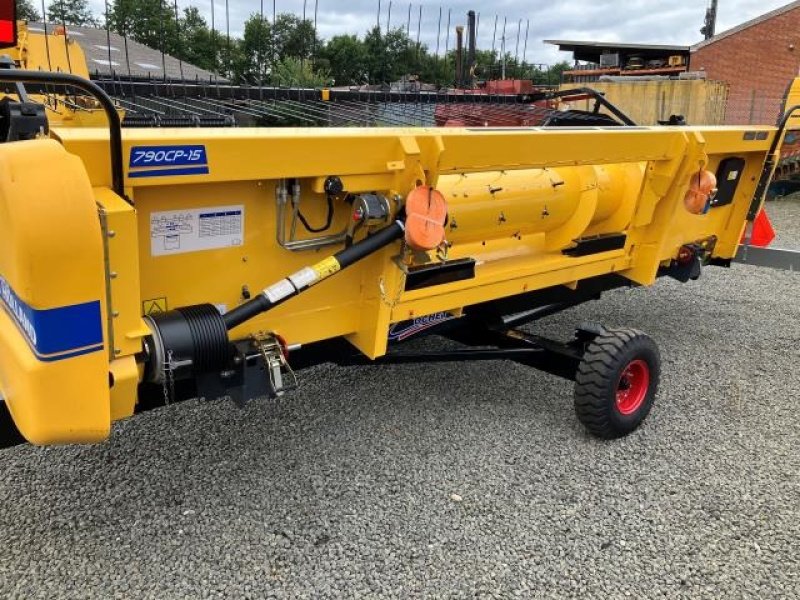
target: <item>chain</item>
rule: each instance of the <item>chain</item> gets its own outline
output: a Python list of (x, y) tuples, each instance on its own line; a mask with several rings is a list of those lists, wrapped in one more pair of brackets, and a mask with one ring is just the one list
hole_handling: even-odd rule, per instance
[(163, 374), (163, 382), (162, 384), (164, 400), (165, 405), (170, 405), (174, 399), (174, 385), (173, 362), (173, 355), (172, 350), (168, 350), (166, 359), (164, 363)]

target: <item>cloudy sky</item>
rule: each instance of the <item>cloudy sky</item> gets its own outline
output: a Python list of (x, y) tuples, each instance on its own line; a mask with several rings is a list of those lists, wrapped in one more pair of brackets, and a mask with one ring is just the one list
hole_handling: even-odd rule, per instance
[[(508, 51), (515, 52), (519, 25), (521, 19), (519, 55), (524, 54), (526, 29), (530, 20), (526, 58), (528, 62), (550, 63), (571, 57), (541, 43), (545, 39), (616, 41), (632, 43), (692, 44), (700, 40), (699, 30), (702, 25), (708, 0), (571, 0), (567, 2), (536, 0), (448, 0), (444, 3), (418, 0), (412, 4), (411, 37), (416, 37), (420, 5), (423, 9), (420, 37), (432, 50), (436, 50), (440, 6), (443, 14), (439, 43), (440, 51), (444, 53), (448, 9), (451, 13), (451, 29), (465, 21), (465, 13), (471, 9), (480, 14), (478, 47), (491, 50), (496, 15), (499, 23), (496, 43), (499, 50), (504, 20), (507, 20), (505, 37)], [(318, 31), (324, 39), (343, 32), (361, 34), (377, 22), (379, 0), (318, 0)], [(782, 0), (719, 0), (717, 33), (785, 4)], [(231, 34), (240, 33), (249, 14), (260, 12), (261, 0), (229, 0)], [(215, 5), (217, 27), (224, 29), (225, 0), (179, 0), (178, 9), (191, 5), (197, 6), (210, 19), (212, 1)], [(391, 5), (391, 26), (407, 26), (409, 12), (409, 0), (392, 0)], [(303, 12), (304, 0), (275, 0), (278, 12), (293, 12), (299, 15)], [(381, 0), (381, 26), (386, 27), (390, 0)], [(103, 14), (104, 0), (89, 0), (97, 15)], [(313, 19), (315, 0), (305, 0), (308, 17)], [(273, 0), (263, 0), (264, 10), (268, 17), (272, 12)], [(455, 43), (451, 33), (450, 48)]]

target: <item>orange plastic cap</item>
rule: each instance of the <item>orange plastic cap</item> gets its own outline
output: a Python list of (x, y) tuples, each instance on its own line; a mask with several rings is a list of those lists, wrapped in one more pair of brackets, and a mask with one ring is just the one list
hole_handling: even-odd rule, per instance
[(407, 196), (406, 205), (405, 241), (412, 249), (420, 251), (427, 251), (435, 249), (444, 242), (445, 234), (444, 224), (447, 217), (447, 201), (441, 192), (429, 186), (418, 186)]
[(706, 211), (710, 197), (714, 192), (717, 186), (716, 176), (711, 172), (702, 168), (699, 172), (693, 174), (690, 179), (690, 185), (684, 199), (684, 203), (687, 210), (693, 214), (702, 214)]

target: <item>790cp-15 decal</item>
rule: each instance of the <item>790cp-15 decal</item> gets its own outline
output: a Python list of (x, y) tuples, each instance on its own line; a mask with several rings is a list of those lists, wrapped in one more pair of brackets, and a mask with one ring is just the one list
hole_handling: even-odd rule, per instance
[(134, 178), (168, 176), (209, 174), (209, 168), (206, 147), (202, 145), (181, 145), (179, 146), (138, 146), (131, 148), (129, 164), (129, 177)]

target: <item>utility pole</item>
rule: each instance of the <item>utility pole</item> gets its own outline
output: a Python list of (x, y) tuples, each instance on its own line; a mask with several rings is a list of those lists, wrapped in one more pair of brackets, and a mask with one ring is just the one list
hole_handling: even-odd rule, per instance
[(700, 31), (705, 40), (711, 39), (715, 34), (716, 18), (717, 16), (718, 0), (711, 0), (710, 4), (707, 8), (705, 16), (704, 24)]
[(501, 41), (501, 79), (504, 80), (506, 79), (506, 33), (507, 17), (504, 17), (503, 27)]

